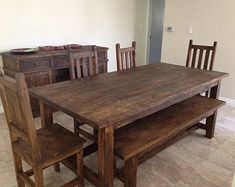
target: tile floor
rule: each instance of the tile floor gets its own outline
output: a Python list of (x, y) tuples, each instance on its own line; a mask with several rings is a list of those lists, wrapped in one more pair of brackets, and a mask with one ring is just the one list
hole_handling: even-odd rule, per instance
[[(212, 140), (206, 139), (202, 130), (198, 130), (193, 134), (183, 139), (156, 155), (139, 166), (138, 171), (138, 186), (141, 187), (218, 187), (231, 187), (235, 169), (235, 108), (226, 106), (219, 111), (215, 136)], [(0, 114), (0, 187), (15, 187), (16, 183), (13, 163), (12, 158), (8, 131), (5, 120), (4, 115)], [(44, 173), (46, 186), (55, 187), (60, 185), (68, 181), (74, 177), (73, 173), (66, 168), (62, 166), (60, 174), (54, 172), (52, 168), (46, 169)], [(72, 119), (68, 116), (61, 113), (55, 113), (55, 121), (68, 128), (72, 128)], [(89, 157), (85, 159), (85, 163), (91, 168), (95, 168), (97, 167), (96, 163), (97, 157), (95, 153)], [(115, 179), (115, 186), (122, 186), (122, 183)], [(86, 182), (85, 186), (92, 186), (90, 183)], [(39, 124), (40, 119), (35, 119), (36, 123)]]

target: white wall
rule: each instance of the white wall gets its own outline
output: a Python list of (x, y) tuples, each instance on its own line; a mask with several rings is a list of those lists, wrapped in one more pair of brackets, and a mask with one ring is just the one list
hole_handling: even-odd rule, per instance
[[(212, 45), (214, 40), (218, 40), (218, 48), (215, 63), (215, 70), (227, 72), (230, 74), (229, 78), (224, 79), (222, 83), (221, 96), (232, 99), (235, 99), (235, 28), (235, 0), (166, 0), (165, 19), (165, 28), (163, 42), (162, 61), (167, 62), (185, 65), (189, 39), (193, 39), (195, 43)], [(166, 26), (173, 26), (176, 32), (170, 33), (166, 32)], [(189, 35), (187, 32), (187, 28), (192, 25), (194, 29), (193, 35)]]
[(94, 44), (110, 47), (109, 54), (109, 71), (113, 71), (116, 70), (115, 48), (115, 43), (119, 42), (123, 45), (129, 45), (134, 40), (135, 26), (135, 0), (51, 0), (0, 0), (0, 5), (1, 9), (0, 14), (0, 21), (1, 25), (0, 32), (0, 52), (14, 48), (25, 47), (33, 47), (41, 45), (58, 45), (71, 43), (88, 44)]

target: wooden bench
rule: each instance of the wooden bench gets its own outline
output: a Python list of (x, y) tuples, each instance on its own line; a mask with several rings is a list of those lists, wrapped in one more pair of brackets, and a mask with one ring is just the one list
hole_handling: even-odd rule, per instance
[(201, 96), (195, 96), (182, 102), (178, 103), (156, 113), (142, 119), (136, 121), (129, 125), (119, 129), (115, 133), (115, 155), (119, 157), (125, 161), (125, 165), (123, 169), (116, 169), (116, 175), (120, 180), (124, 182), (125, 187), (132, 187), (136, 186), (136, 175), (138, 163), (142, 162), (154, 154), (160, 151), (173, 143), (183, 136), (190, 133), (199, 128), (201, 124), (199, 122), (203, 119), (212, 115), (214, 112), (216, 110), (225, 104), (225, 102), (215, 99), (205, 97)]

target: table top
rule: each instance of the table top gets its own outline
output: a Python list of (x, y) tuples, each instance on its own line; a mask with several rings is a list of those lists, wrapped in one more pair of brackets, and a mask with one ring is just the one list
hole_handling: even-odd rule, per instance
[(104, 74), (98, 76), (85, 79), (62, 82), (29, 89), (30, 94), (42, 100), (53, 107), (66, 113), (71, 116), (82, 120), (92, 126), (99, 128), (103, 128), (112, 124), (116, 128), (120, 127), (158, 111), (171, 105), (180, 102), (201, 92), (207, 90), (211, 87), (216, 85), (220, 80), (229, 75), (226, 73), (202, 70), (169, 64), (161, 63), (159, 64), (154, 64), (137, 67), (129, 70)]

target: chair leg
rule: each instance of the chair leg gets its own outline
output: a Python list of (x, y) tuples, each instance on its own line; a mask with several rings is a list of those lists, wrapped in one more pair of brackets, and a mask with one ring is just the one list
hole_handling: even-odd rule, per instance
[(60, 162), (56, 163), (52, 166), (54, 166), (54, 171), (59, 173), (60, 171), (60, 163), (58, 163)]
[(124, 178), (124, 187), (136, 187), (137, 175), (137, 168), (138, 164), (137, 157), (133, 157), (125, 161)]
[(98, 139), (98, 130), (97, 129), (93, 129), (93, 136)]
[(74, 133), (77, 134), (78, 134), (78, 128), (79, 124), (77, 120), (74, 118)]
[(77, 152), (77, 176), (81, 179), (78, 181), (81, 181), (78, 186), (80, 187), (84, 187), (84, 183), (83, 170), (83, 150), (82, 148), (79, 152), (78, 154)]
[(85, 125), (83, 123), (78, 120), (74, 118), (74, 133), (78, 135), (79, 135), (79, 134), (78, 130), (80, 126)]
[(13, 156), (15, 168), (16, 175), (17, 185), (19, 187), (25, 187), (25, 184), (23, 180), (21, 180), (18, 174), (18, 173), (23, 172), (23, 170), (21, 158), (18, 154), (13, 152)]
[(43, 171), (43, 169), (39, 167), (35, 167), (37, 168), (34, 168), (34, 175), (35, 183), (35, 187), (44, 187)]

